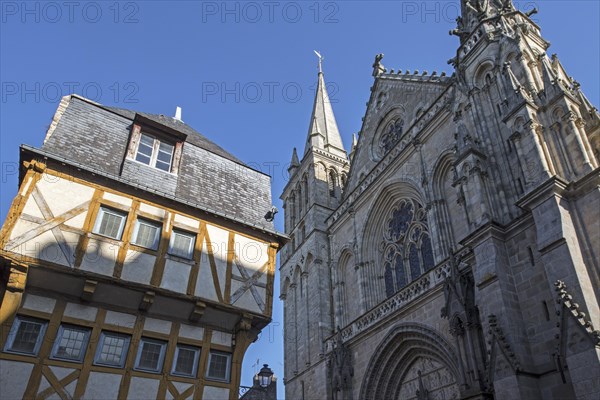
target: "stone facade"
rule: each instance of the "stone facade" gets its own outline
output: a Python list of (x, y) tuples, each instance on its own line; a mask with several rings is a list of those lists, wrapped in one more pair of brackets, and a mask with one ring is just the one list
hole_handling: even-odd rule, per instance
[(556, 55), (547, 56), (548, 43), (541, 37), (540, 28), (508, 1), (462, 1), (462, 14), (453, 33), (460, 38), (452, 76), (385, 69), (379, 54), (373, 65), (374, 82), (360, 133), (348, 157), (340, 153), (339, 136), (321, 73), (306, 146), (301, 160), (294, 149), (290, 170), (290, 180), (283, 192), (286, 230), (291, 239), (281, 252), (281, 297), (284, 302), (286, 399), (484, 399), (594, 399), (600, 397), (600, 261), (600, 116), (584, 95), (578, 83), (568, 76)]

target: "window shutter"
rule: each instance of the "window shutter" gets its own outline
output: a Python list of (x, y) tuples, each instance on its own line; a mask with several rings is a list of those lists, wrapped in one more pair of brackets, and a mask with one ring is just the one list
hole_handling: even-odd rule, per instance
[(138, 146), (141, 136), (141, 127), (138, 125), (134, 124), (132, 129), (131, 138), (128, 149), (127, 154), (127, 158), (134, 159), (137, 151)]
[(175, 147), (172, 164), (171, 172), (176, 175), (178, 174), (179, 165), (182, 153), (183, 142), (177, 142), (175, 146)]

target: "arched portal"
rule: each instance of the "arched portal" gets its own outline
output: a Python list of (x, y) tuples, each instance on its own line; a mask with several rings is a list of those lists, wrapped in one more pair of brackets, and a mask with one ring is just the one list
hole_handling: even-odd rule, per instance
[(422, 324), (410, 323), (403, 323), (394, 327), (378, 347), (371, 358), (362, 383), (360, 398), (365, 400), (372, 399), (396, 399), (400, 400), (423, 399), (434, 399), (447, 400), (460, 398), (458, 359), (452, 345), (432, 329)]

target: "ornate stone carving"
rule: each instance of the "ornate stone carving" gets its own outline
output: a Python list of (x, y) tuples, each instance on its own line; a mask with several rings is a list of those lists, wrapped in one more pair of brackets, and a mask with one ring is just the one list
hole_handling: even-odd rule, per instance
[(360, 399), (391, 399), (416, 400), (420, 398), (437, 399), (456, 399), (460, 398), (457, 380), (459, 375), (455, 348), (442, 337), (433, 329), (424, 325), (411, 323), (412, 324), (399, 324), (390, 330), (389, 334), (376, 349), (366, 370), (361, 387)]
[[(555, 282), (555, 288), (558, 293), (557, 303), (562, 306), (556, 313), (560, 316), (565, 312), (567, 316), (571, 316), (579, 326), (581, 326), (594, 346), (600, 346), (600, 330), (595, 330), (591, 321), (587, 317), (586, 313), (582, 312), (578, 303), (574, 302), (572, 295), (569, 294), (565, 283), (559, 280)], [(566, 320), (557, 324), (559, 328), (565, 325)], [(556, 336), (560, 340), (560, 334)]]
[(427, 221), (426, 210), (421, 204), (411, 199), (400, 199), (392, 208), (383, 232), (383, 240), (380, 246), (383, 256), (384, 275), (386, 291), (388, 297), (425, 272), (432, 268), (434, 264), (433, 253)]
[[(342, 328), (341, 333), (344, 343), (362, 332), (388, 317), (396, 311), (438, 285), (442, 284), (449, 275), (449, 267), (447, 263), (442, 263), (434, 268), (418, 279), (396, 293), (383, 303), (379, 305), (348, 326)], [(326, 351), (331, 351), (334, 347), (335, 339), (331, 338), (325, 344)]]
[(331, 369), (331, 378), (332, 398), (335, 400), (343, 400), (352, 398), (352, 379), (354, 375), (354, 370), (352, 364), (352, 357), (350, 352), (343, 342), (341, 331), (338, 326), (338, 331), (333, 350), (330, 356), (329, 364)]
[[(489, 349), (488, 350), (489, 362), (487, 366), (486, 381), (488, 387), (492, 387), (492, 383), (495, 379), (494, 376), (499, 375), (504, 376), (513, 373), (518, 373), (521, 369), (521, 365), (507, 338), (499, 324), (496, 315), (488, 315), (490, 340), (488, 342)], [(504, 361), (497, 358), (499, 351), (504, 357)], [(508, 363), (508, 366), (503, 364)]]

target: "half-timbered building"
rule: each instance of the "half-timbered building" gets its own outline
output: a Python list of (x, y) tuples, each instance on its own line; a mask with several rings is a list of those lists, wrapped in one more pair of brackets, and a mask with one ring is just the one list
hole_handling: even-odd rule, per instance
[(271, 319), (276, 252), (284, 239), (264, 217), (271, 208), (270, 177), (252, 169), (177, 118), (106, 107), (75, 95), (63, 97), (40, 148), (21, 146), (19, 189), (0, 233), (1, 306), (0, 381), (4, 398), (108, 398), (237, 399), (242, 359), (247, 348)]

